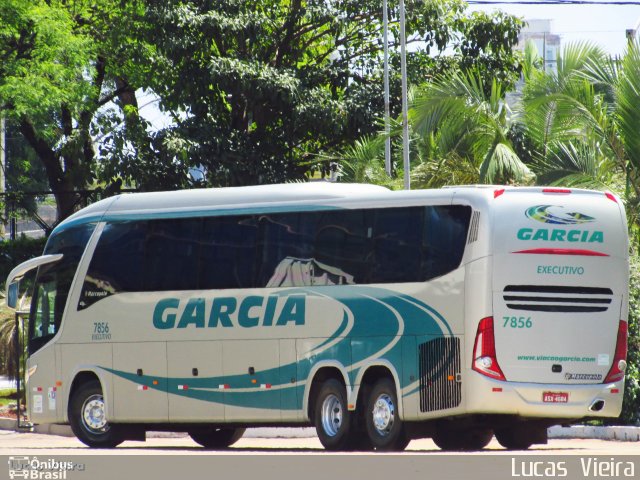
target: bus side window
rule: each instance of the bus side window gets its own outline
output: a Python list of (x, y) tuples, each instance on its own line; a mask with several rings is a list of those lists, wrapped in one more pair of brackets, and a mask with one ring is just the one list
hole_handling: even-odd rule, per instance
[(144, 259), (144, 249), (147, 230), (147, 222), (120, 222), (118, 223), (108, 224), (104, 227), (90, 263), (81, 293), (78, 309), (87, 308), (101, 299), (113, 294), (121, 292), (133, 292), (142, 291), (143, 287)]
[(377, 209), (375, 214), (374, 233), (374, 267), (370, 283), (416, 282), (420, 281), (421, 247), (421, 228), (423, 221), (423, 207), (409, 207), (407, 208)]
[[(264, 287), (270, 285), (277, 274), (278, 267), (284, 262), (292, 260), (304, 263), (310, 262), (313, 257), (313, 240), (315, 233), (317, 215), (313, 212), (295, 212), (278, 214), (262, 215), (258, 217), (260, 236), (258, 251), (259, 253), (257, 265), (258, 278), (256, 287)], [(297, 278), (289, 285), (282, 284), (279, 286), (311, 285), (310, 278)]]
[(340, 211), (330, 211), (319, 214), (314, 244), (314, 258), (324, 264), (339, 270), (349, 276), (355, 284), (362, 284), (369, 283), (372, 239), (371, 216), (371, 210), (344, 210)]
[(148, 222), (148, 230), (146, 236), (144, 251), (144, 291), (194, 290), (198, 288), (199, 253), (202, 222), (200, 218), (189, 218), (187, 219), (170, 219), (156, 220)]
[(428, 280), (448, 273), (459, 266), (463, 256), (471, 212), (471, 207), (453, 205), (451, 206), (431, 206), (425, 208), (423, 239), (422, 247), (423, 251), (422, 274), (423, 280)]
[(256, 245), (258, 229), (252, 216), (230, 216), (228, 217), (212, 217), (203, 219), (203, 232), (201, 240), (199, 267), (199, 288), (208, 289), (253, 288), (255, 284)]

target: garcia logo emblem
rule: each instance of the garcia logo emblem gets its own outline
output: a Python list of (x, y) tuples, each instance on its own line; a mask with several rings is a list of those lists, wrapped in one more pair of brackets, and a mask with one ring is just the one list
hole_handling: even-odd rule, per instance
[(529, 218), (536, 221), (547, 224), (566, 225), (578, 225), (593, 222), (595, 218), (576, 212), (562, 212), (557, 210), (564, 208), (563, 207), (550, 205), (538, 205), (527, 209), (524, 214)]

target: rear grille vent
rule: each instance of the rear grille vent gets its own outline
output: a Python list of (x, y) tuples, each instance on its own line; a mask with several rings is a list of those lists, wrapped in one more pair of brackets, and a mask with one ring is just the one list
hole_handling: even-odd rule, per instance
[(459, 377), (461, 371), (460, 350), (460, 339), (456, 337), (445, 337), (435, 339), (419, 345), (420, 401), (420, 412), (427, 412), (457, 407), (461, 401), (461, 385)]
[(470, 224), (468, 237), (467, 244), (470, 244), (476, 241), (478, 236), (480, 213), (479, 211), (473, 211), (473, 212)]
[(613, 293), (611, 289), (607, 288), (583, 287), (551, 286), (510, 285), (503, 290), (503, 296), (508, 308), (516, 310), (551, 312), (582, 313), (599, 312), (607, 311), (612, 301)]

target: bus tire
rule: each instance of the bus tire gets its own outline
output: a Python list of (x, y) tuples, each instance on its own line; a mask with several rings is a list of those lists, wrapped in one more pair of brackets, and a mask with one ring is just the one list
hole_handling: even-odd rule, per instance
[(110, 424), (106, 418), (106, 408), (100, 382), (95, 379), (79, 386), (70, 400), (69, 415), (69, 421), (72, 431), (81, 442), (92, 448), (114, 448), (125, 440), (121, 433), (121, 429), (118, 425)]
[(403, 423), (399, 416), (397, 395), (394, 382), (391, 379), (385, 378), (377, 381), (371, 390), (366, 403), (365, 418), (365, 425), (368, 437), (372, 445), (376, 450), (383, 451), (401, 451), (405, 449), (410, 440), (406, 434)]
[(353, 448), (354, 442), (352, 435), (352, 414), (347, 410), (346, 390), (343, 384), (334, 379), (328, 379), (322, 385), (318, 393), (314, 406), (314, 423), (318, 437), (324, 448), (332, 451), (349, 450)]
[(208, 429), (188, 432), (190, 437), (197, 443), (207, 449), (221, 449), (228, 448), (239, 440), (245, 432), (246, 428), (224, 428), (212, 427)]
[(509, 450), (527, 450), (534, 442), (532, 436), (528, 434), (527, 430), (523, 428), (513, 427), (505, 427), (507, 428), (496, 429), (495, 434), (496, 438), (500, 445)]
[(493, 437), (492, 430), (484, 428), (452, 428), (438, 427), (435, 434), (432, 439), (437, 446), (442, 450), (447, 451), (472, 451), (481, 450), (488, 445)]

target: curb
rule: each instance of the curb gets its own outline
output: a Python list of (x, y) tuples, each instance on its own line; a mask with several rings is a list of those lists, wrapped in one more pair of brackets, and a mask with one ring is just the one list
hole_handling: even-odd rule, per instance
[(640, 427), (612, 426), (603, 427), (601, 426), (571, 426), (569, 427), (555, 426), (548, 429), (549, 438), (562, 439), (595, 439), (621, 441), (640, 441)]
[[(599, 426), (571, 426), (567, 427), (553, 426), (548, 429), (549, 439), (596, 439), (614, 441), (640, 442), (640, 427), (609, 426), (605, 427)], [(293, 428), (263, 427), (265, 428), (248, 428), (244, 436), (246, 438), (312, 438), (316, 436), (316, 432), (313, 427)], [(69, 425), (45, 424), (35, 425), (31, 430), (34, 433), (72, 437), (74, 436)], [(147, 433), (147, 438), (178, 438), (186, 436), (186, 433), (166, 432), (155, 432), (151, 431)], [(10, 430), (17, 431), (17, 421), (10, 419), (0, 419), (0, 430)]]

